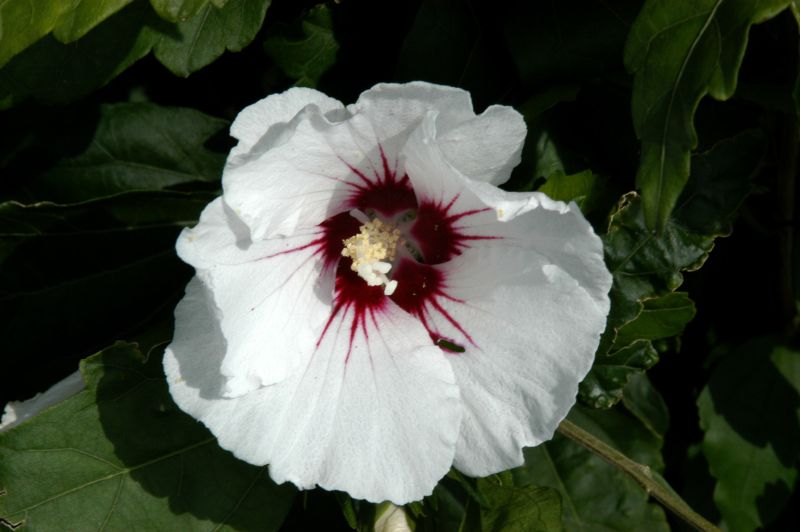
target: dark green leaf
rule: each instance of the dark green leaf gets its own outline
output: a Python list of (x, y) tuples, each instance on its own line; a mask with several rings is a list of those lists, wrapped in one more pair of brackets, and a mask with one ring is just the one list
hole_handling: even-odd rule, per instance
[(185, 76), (211, 63), (226, 51), (240, 51), (251, 42), (262, 25), (266, 11), (272, 0), (229, 0), (221, 10), (208, 4), (193, 17), (184, 22), (180, 22), (167, 31), (147, 27), (144, 33), (152, 44), (153, 51), (157, 59), (176, 75)]
[(585, 403), (595, 408), (609, 408), (622, 399), (624, 388), (632, 377), (652, 367), (660, 359), (657, 352), (650, 341), (640, 340), (610, 354), (604, 355), (597, 355), (592, 369), (579, 386), (579, 397)]
[(334, 36), (332, 13), (326, 5), (320, 5), (311, 9), (301, 22), (299, 31), (293, 32), (291, 28), (283, 27), (274, 27), (264, 42), (265, 51), (289, 78), (296, 80), (296, 85), (315, 87), (321, 77), (335, 62), (339, 46)]
[[(615, 530), (668, 531), (665, 515), (660, 507), (647, 502), (647, 494), (623, 473), (579, 445), (559, 434), (553, 440), (537, 447), (525, 449), (525, 465), (512, 471), (517, 485), (531, 485), (551, 487), (561, 493), (564, 530), (602, 531)], [(657, 470), (663, 466), (659, 450), (660, 441), (634, 419), (619, 410), (591, 411), (576, 406), (568, 418), (633, 459)]]
[(196, 181), (219, 181), (225, 158), (224, 154), (210, 151), (203, 146), (207, 140), (228, 126), (226, 121), (207, 116), (191, 109), (162, 107), (149, 104), (118, 104), (102, 106), (100, 121), (90, 144), (81, 155), (63, 161), (25, 186), (35, 197), (61, 203), (73, 203), (134, 190), (156, 190)]
[(666, 402), (644, 373), (633, 374), (624, 389), (622, 402), (625, 407), (654, 434), (659, 438), (663, 438), (669, 427), (669, 412)]
[(712, 474), (717, 480), (713, 498), (731, 531), (745, 531), (763, 527), (775, 519), (788, 500), (797, 479), (797, 460), (800, 453), (800, 353), (782, 346), (772, 337), (754, 339), (732, 352), (718, 365), (698, 400), (701, 426), (705, 432), (702, 449), (709, 463)]
[(466, 515), (466, 509), (465, 504), (468, 498), (451, 489), (445, 482), (439, 482), (433, 493), (426, 501), (428, 508), (424, 510), (425, 514), (418, 516), (415, 520), (418, 529), (436, 531), (458, 532)]
[(750, 130), (730, 139), (719, 143), (709, 150), (692, 158), (692, 174), (678, 202), (673, 219), (689, 230), (706, 235), (726, 236), (730, 234), (733, 221), (739, 208), (753, 188), (752, 178), (761, 168), (767, 145), (763, 134), (758, 131)]
[(352, 498), (345, 493), (335, 492), (336, 499), (340, 506), (344, 517), (350, 527), (355, 531), (358, 527), (358, 514)]
[(664, 231), (690, 173), (690, 153), (697, 143), (694, 127), (694, 114), (701, 98), (707, 94), (719, 100), (727, 99), (734, 93), (739, 69), (747, 42), (750, 26), (773, 17), (788, 6), (788, 0), (753, 1), (749, 0), (700, 0), (693, 2), (662, 2), (651, 0), (645, 3), (631, 29), (625, 49), (625, 64), (634, 76), (632, 108), (635, 130), (643, 146), (637, 182), (642, 192), (645, 218), (649, 229)]
[(685, 326), (695, 315), (695, 305), (686, 292), (673, 292), (657, 298), (644, 300), (641, 313), (633, 321), (629, 322), (619, 329), (615, 342), (615, 346), (627, 346), (639, 339), (654, 340), (676, 336), (681, 334)]
[(500, 484), (491, 479), (479, 479), (479, 488), (488, 500), (489, 506), (481, 509), (481, 523), (483, 532), (553, 532), (562, 530), (561, 519), (561, 499), (558, 492), (554, 489), (531, 486), (521, 487)]
[(296, 491), (289, 485), (277, 486), (267, 476), (266, 470), (238, 460), (218, 446), (214, 437), (198, 422), (178, 409), (171, 400), (158, 355), (144, 363), (135, 345), (119, 343), (84, 361), (80, 366), (87, 385), (86, 390), (0, 436), (0, 476), (5, 495), (0, 497), (0, 517), (11, 524), (23, 522), (28, 530), (75, 530), (83, 528), (118, 530), (162, 529), (167, 530), (279, 530)]
[(532, 125), (539, 116), (546, 111), (559, 103), (573, 101), (575, 100), (580, 90), (579, 84), (564, 84), (546, 88), (535, 93), (528, 98), (518, 109), (523, 115), (527, 124)]

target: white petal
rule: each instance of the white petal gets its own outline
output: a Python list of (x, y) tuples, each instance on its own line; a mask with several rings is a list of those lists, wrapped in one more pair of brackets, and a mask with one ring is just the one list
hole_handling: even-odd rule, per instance
[(349, 354), (351, 315), (345, 312), (333, 323), (305, 369), (280, 383), (264, 387), (233, 399), (222, 398), (223, 381), (217, 371), (226, 347), (199, 281), (195, 280), (187, 287), (187, 295), (176, 310), (176, 335), (165, 355), (165, 368), (172, 396), (181, 408), (204, 422), (218, 438), (220, 445), (242, 459), (255, 464), (270, 464), (270, 474), (277, 482), (290, 481), (302, 489), (319, 485), (330, 490), (344, 490), (354, 497), (375, 502), (389, 500), (399, 505), (428, 495), (451, 465), (460, 421), (460, 404), (451, 369), (438, 348), (431, 346), (426, 332), (411, 318), (391, 304), (375, 316), (379, 327), (368, 326), (369, 340), (357, 329)]
[(413, 82), (404, 84), (379, 84), (361, 94), (357, 102), (347, 107), (352, 114), (364, 115), (374, 127), (376, 137), (387, 143), (395, 138), (404, 141), (412, 129), (416, 127), (428, 112), (435, 111), (439, 117), (439, 127), (445, 130), (449, 130), (462, 123), (475, 117), (469, 92), (461, 89), (422, 82)]
[(298, 231), (312, 228), (334, 215), (352, 208), (347, 202), (360, 187), (384, 174), (381, 147), (363, 117), (353, 117), (345, 121), (332, 121), (312, 105), (304, 109), (287, 125), (283, 142), (262, 153), (257, 148), (245, 156), (229, 159), (223, 175), (224, 200), (250, 229), (253, 240), (282, 235), (290, 235)]
[(253, 245), (248, 228), (225, 203), (221, 196), (207, 205), (202, 212), (198, 224), (194, 227), (184, 229), (178, 239), (176, 246), (178, 254), (182, 260), (197, 268), (205, 268), (218, 264), (234, 264), (256, 259), (269, 253), (259, 245)]
[(501, 106), (491, 106), (480, 115), (461, 123), (451, 129), (443, 130), (437, 120), (438, 137), (436, 141), (448, 161), (463, 174), (469, 178), (498, 185), (507, 181), (513, 168), (520, 162), (522, 149), (527, 130), (522, 116), (511, 107)]
[(385, 145), (388, 154), (394, 146), (401, 147), (410, 133), (429, 112), (435, 113), (436, 125), (439, 135), (436, 139), (448, 161), (461, 172), (472, 179), (499, 184), (507, 180), (513, 167), (518, 164), (526, 133), (526, 127), (522, 116), (512, 108), (504, 106), (491, 106), (478, 116), (474, 113), (469, 93), (461, 89), (422, 82), (403, 84), (380, 84), (363, 93), (356, 104), (347, 106), (351, 113), (365, 115), (374, 128), (375, 134)]
[(458, 221), (460, 233), (485, 239), (466, 240), (462, 255), (437, 266), (444, 276), (447, 296), (436, 299), (441, 310), (431, 309), (428, 321), (434, 331), (466, 349), (449, 357), (457, 377), (465, 408), (455, 465), (466, 474), (482, 476), (522, 464), (522, 447), (535, 445), (549, 439), (574, 402), (579, 382), (590, 369), (608, 311), (611, 276), (604, 265), (602, 243), (575, 206), (553, 201), (541, 194), (511, 194), (464, 177), (444, 159), (435, 142), (435, 122), (429, 117), (411, 137), (405, 151), (407, 171), (421, 199), (445, 205), (453, 201), (452, 212), (476, 212)]
[(221, 369), (223, 374), (239, 383), (238, 392), (231, 389), (230, 394), (240, 394), (256, 386), (270, 384), (281, 381), (295, 368), (304, 364), (313, 350), (317, 337), (316, 332), (322, 328), (332, 307), (334, 273), (332, 268), (325, 268), (324, 259), (313, 244), (318, 235), (274, 239), (260, 242), (261, 249), (272, 243), (272, 252), (258, 260), (238, 264), (220, 265), (198, 271), (198, 275), (211, 291), (223, 334), (227, 341), (227, 350)]
[(590, 369), (609, 308), (608, 292), (612, 279), (604, 265), (599, 240), (577, 213), (560, 214), (539, 208), (507, 223), (496, 222), (501, 240), (475, 241), (462, 255), (438, 267), (444, 272), (448, 295), (455, 299), (441, 299), (440, 305), (470, 338), (465, 338), (446, 320), (434, 317), (433, 322), (442, 335), (460, 340), (466, 351), (450, 357), (465, 405), (465, 414), (455, 462), (456, 467), (467, 474), (481, 476), (520, 465), (523, 461), (521, 449), (547, 441), (575, 401), (578, 384)]
[(331, 308), (333, 288), (333, 267), (326, 267), (319, 243), (321, 236), (319, 229), (288, 237), (279, 237), (251, 242), (247, 228), (219, 197), (204, 209), (197, 226), (184, 230), (178, 239), (177, 248), (179, 256), (197, 269), (197, 273), (211, 291), (217, 317), (228, 343), (228, 349), (221, 370), (229, 380), (226, 390), (230, 395), (239, 395), (259, 386), (281, 381), (295, 367), (304, 363), (316, 340), (314, 333), (325, 321)]
[(270, 135), (277, 138), (276, 133), (299, 112), (308, 105), (316, 105), (323, 113), (344, 107), (340, 102), (318, 91), (308, 88), (295, 87), (281, 93), (270, 95), (247, 107), (239, 113), (230, 128), (230, 134), (239, 140), (239, 144), (233, 149), (231, 156), (239, 155), (247, 152), (262, 139), (273, 126), (277, 126)]
[(44, 392), (38, 394), (32, 398), (24, 401), (11, 401), (6, 406), (0, 424), (0, 432), (10, 429), (42, 411), (78, 393), (84, 389), (85, 385), (80, 371), (76, 371), (52, 386)]

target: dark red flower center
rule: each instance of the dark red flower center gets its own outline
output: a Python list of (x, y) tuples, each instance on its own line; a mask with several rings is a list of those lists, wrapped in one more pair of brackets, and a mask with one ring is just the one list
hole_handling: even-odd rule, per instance
[[(380, 327), (380, 316), (385, 310), (389, 300), (420, 321), (428, 332), (433, 342), (448, 353), (462, 353), (467, 345), (476, 345), (471, 336), (443, 306), (442, 301), (463, 302), (449, 295), (445, 277), (436, 265), (444, 263), (461, 254), (471, 241), (492, 238), (467, 234), (459, 225), (460, 220), (490, 210), (483, 209), (454, 212), (458, 196), (449, 199), (448, 204), (418, 198), (407, 175), (398, 176), (381, 149), (382, 167), (369, 176), (356, 168), (349, 167), (359, 180), (348, 184), (352, 189), (343, 213), (333, 216), (321, 224), (321, 236), (304, 248), (315, 246), (324, 259), (325, 267), (335, 269), (335, 287), (333, 309), (318, 342), (322, 341), (337, 317), (345, 314), (353, 316), (348, 328), (350, 346), (348, 356), (359, 331), (368, 339), (371, 325)], [(371, 286), (351, 268), (352, 260), (342, 256), (343, 242), (359, 232), (362, 222), (350, 213), (354, 208), (372, 218), (378, 218), (401, 229), (405, 248), (399, 251), (389, 275), (398, 285), (392, 294), (386, 296), (383, 286)], [(436, 328), (435, 322), (447, 323), (460, 334), (458, 338), (447, 337)]]

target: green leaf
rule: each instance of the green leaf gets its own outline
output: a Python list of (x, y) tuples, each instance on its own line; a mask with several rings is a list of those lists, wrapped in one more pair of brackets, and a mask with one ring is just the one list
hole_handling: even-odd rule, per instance
[(655, 234), (648, 229), (642, 210), (642, 202), (636, 194), (626, 194), (611, 217), (607, 233), (603, 237), (606, 262), (615, 279), (611, 292), (612, 306), (607, 326), (598, 353), (605, 353), (610, 349), (621, 327), (635, 319), (643, 310), (645, 300), (665, 295), (677, 289), (683, 281), (681, 272), (697, 270), (704, 263), (717, 237), (729, 234), (732, 221), (739, 207), (751, 190), (751, 177), (760, 166), (765, 147), (763, 136), (754, 132), (745, 133), (719, 143), (707, 152), (696, 156), (693, 175), (674, 212), (660, 234)]
[(70, 43), (82, 37), (92, 29), (134, 0), (80, 0), (75, 8), (61, 16), (53, 31), (53, 36), (62, 43)]
[(586, 404), (596, 408), (609, 408), (622, 399), (624, 388), (632, 377), (652, 367), (659, 359), (659, 355), (649, 340), (639, 340), (610, 354), (604, 355), (597, 355), (592, 369), (579, 386), (579, 398)]
[(133, 2), (75, 42), (68, 44), (59, 43), (51, 36), (47, 36), (14, 58), (0, 70), (0, 101), (5, 106), (15, 105), (31, 96), (46, 102), (61, 103), (79, 98), (107, 83), (150, 52), (154, 53), (157, 59), (176, 75), (185, 76), (210, 64), (227, 50), (239, 51), (251, 42), (262, 25), (270, 0), (229, 0), (222, 9), (207, 5), (195, 16), (183, 22), (171, 24), (160, 18), (146, 2)]
[(145, 103), (121, 104), (101, 106), (101, 117), (94, 135), (85, 151), (79, 155), (62, 161), (45, 173), (26, 184), (26, 188), (37, 198), (60, 203), (74, 203), (135, 190), (157, 190), (197, 181), (219, 182), (225, 158), (224, 154), (211, 151), (204, 147), (209, 138), (223, 131), (228, 125), (227, 121), (211, 117), (191, 109), (162, 107)]
[(532, 126), (536, 119), (546, 111), (560, 103), (574, 101), (577, 97), (581, 87), (577, 84), (564, 84), (549, 87), (536, 92), (529, 97), (518, 109), (523, 115), (527, 123)]
[(694, 317), (696, 310), (693, 302), (685, 292), (673, 292), (657, 298), (644, 300), (642, 310), (637, 317), (620, 328), (614, 345), (627, 346), (639, 339), (654, 340), (680, 335), (688, 322)]
[(82, 392), (5, 433), (0, 434), (0, 477), (5, 495), (0, 496), (0, 518), (9, 523), (24, 523), (29, 530), (57, 530), (85, 528), (119, 530), (278, 530), (287, 513), (296, 491), (289, 485), (276, 486), (267, 476), (266, 469), (241, 462), (219, 447), (214, 437), (198, 422), (178, 409), (170, 398), (159, 356), (145, 362), (134, 344), (119, 343), (85, 360), (80, 367), (87, 386)]
[(489, 506), (481, 509), (481, 523), (483, 532), (553, 532), (562, 530), (561, 519), (561, 497), (555, 489), (530, 486), (523, 487), (503, 485), (496, 482), (492, 479), (479, 479), (479, 488), (488, 500)]
[(730, 530), (743, 531), (764, 527), (776, 518), (789, 499), (797, 479), (797, 459), (800, 452), (800, 353), (783, 346), (771, 337), (753, 339), (731, 353), (719, 363), (698, 400), (701, 426), (705, 432), (701, 449), (708, 460), (712, 476), (717, 479), (714, 500)]
[(132, 0), (7, 0), (0, 4), (0, 68), (12, 58), (52, 31), (61, 42), (70, 42), (79, 38), (108, 17), (132, 1)]
[(194, 16), (203, 8), (209, 4), (209, 0), (149, 0), (158, 15), (164, 19), (173, 22), (185, 21)]
[(6, 107), (18, 104), (30, 97), (49, 103), (62, 103), (74, 100), (86, 95), (107, 83), (150, 52), (152, 45), (151, 33), (157, 30), (146, 28), (152, 17), (158, 28), (166, 29), (169, 25), (157, 17), (147, 2), (133, 2), (76, 41), (68, 44), (61, 44), (50, 34), (15, 57), (0, 70), (0, 99)]
[(652, 384), (646, 374), (636, 372), (629, 380), (624, 389), (622, 402), (625, 407), (633, 415), (656, 436), (663, 439), (669, 427), (669, 410), (662, 396)]
[(87, 34), (90, 30), (133, 1), (133, 0), (79, 0), (74, 9), (62, 15), (53, 31), (53, 36), (63, 43), (69, 43), (77, 40)]
[(7, 0), (0, 5), (0, 67), (4, 65), (14, 56), (54, 29), (61, 16), (73, 9), (78, 1), (74, 0), (69, 1), (59, 0), (45, 0), (35, 3), (28, 0)]
[[(647, 502), (647, 494), (632, 480), (622, 472), (571, 440), (557, 434), (551, 441), (533, 448), (525, 449), (525, 465), (512, 471), (516, 485), (533, 485), (553, 488), (561, 494), (564, 529), (585, 531), (630, 530), (668, 531), (665, 515), (660, 507)], [(657, 470), (663, 467), (659, 449), (660, 441), (634, 419), (617, 409), (605, 411), (588, 410), (577, 406), (569, 415), (570, 420), (638, 462), (646, 464)]]
[(162, 30), (147, 27), (143, 33), (152, 44), (153, 51), (157, 59), (176, 75), (185, 76), (211, 63), (226, 51), (240, 51), (251, 42), (262, 25), (266, 11), (272, 0), (229, 0), (221, 10), (208, 4), (193, 17), (170, 28)]
[(299, 29), (278, 26), (272, 29), (264, 43), (265, 51), (289, 78), (294, 79), (299, 86), (315, 87), (324, 73), (334, 65), (339, 47), (333, 31), (333, 19), (331, 11), (326, 5), (318, 5), (310, 10), (299, 24)]
[(746, 46), (750, 26), (775, 16), (788, 5), (788, 0), (700, 0), (692, 2), (669, 2), (650, 0), (643, 7), (632, 26), (625, 49), (625, 64), (634, 77), (632, 100), (632, 111), (635, 129), (642, 146), (641, 162), (637, 174), (637, 184), (642, 193), (645, 218), (649, 229), (664, 231), (690, 173), (690, 152), (698, 143), (693, 123), (695, 111), (702, 97), (707, 94), (719, 100), (728, 99), (735, 91), (738, 72)]
[(544, 184), (539, 187), (538, 191), (542, 192), (554, 199), (567, 202), (574, 201), (585, 215), (594, 211), (601, 204), (607, 189), (606, 182), (607, 180), (587, 170), (574, 174), (566, 175), (563, 171), (559, 170), (549, 176)]

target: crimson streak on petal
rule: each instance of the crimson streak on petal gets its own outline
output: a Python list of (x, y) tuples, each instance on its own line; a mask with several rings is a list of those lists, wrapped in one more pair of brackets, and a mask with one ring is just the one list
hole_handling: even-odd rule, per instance
[(455, 225), (459, 220), (484, 213), (492, 210), (488, 208), (470, 210), (459, 213), (451, 214), (450, 211), (457, 200), (457, 195), (447, 204), (429, 201), (422, 201), (419, 207), (416, 220), (410, 231), (423, 256), (425, 263), (430, 264), (441, 264), (461, 254), (463, 250), (468, 246), (467, 242), (474, 240), (488, 240), (500, 238), (492, 236), (467, 235), (460, 226)]
[(463, 335), (465, 340), (475, 346), (475, 342), (459, 323), (441, 305), (439, 299), (445, 299), (463, 304), (462, 300), (454, 298), (446, 293), (446, 285), (443, 273), (433, 266), (416, 262), (407, 258), (402, 258), (397, 264), (394, 279), (398, 281), (398, 286), (391, 298), (401, 308), (419, 319), (428, 332), (433, 342), (441, 348), (453, 353), (460, 352), (464, 349), (451, 349), (439, 342), (443, 340), (459, 348), (464, 341), (458, 341), (441, 335), (431, 322), (432, 315), (434, 311), (446, 320)]

